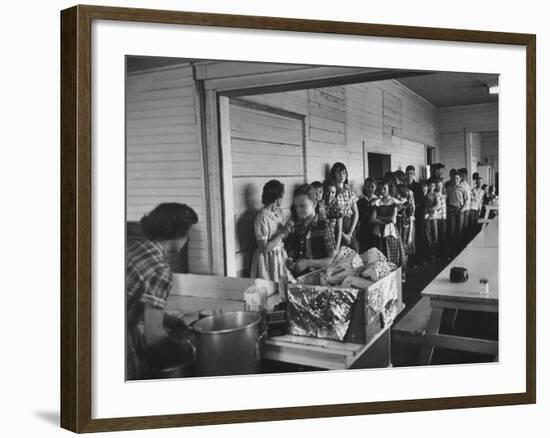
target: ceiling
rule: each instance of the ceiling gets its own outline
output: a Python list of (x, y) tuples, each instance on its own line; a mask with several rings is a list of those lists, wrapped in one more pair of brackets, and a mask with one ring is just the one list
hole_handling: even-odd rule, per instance
[(419, 76), (398, 79), (399, 82), (437, 107), (441, 107), (498, 102), (498, 95), (488, 93), (487, 84), (495, 85), (498, 84), (498, 74), (470, 73), (442, 72)]
[[(439, 72), (423, 74), (418, 76), (402, 77), (397, 80), (405, 86), (437, 107), (441, 107), (498, 102), (498, 95), (492, 95), (488, 93), (487, 84), (498, 84), (498, 74), (471, 73)], [(127, 56), (127, 72), (130, 73), (178, 64), (187, 61), (193, 61), (179, 58), (155, 57)]]
[(127, 73), (132, 73), (136, 72), (155, 68), (166, 67), (172, 65), (180, 64), (186, 61), (186, 59), (178, 58), (158, 57), (142, 56), (126, 56), (126, 67)]

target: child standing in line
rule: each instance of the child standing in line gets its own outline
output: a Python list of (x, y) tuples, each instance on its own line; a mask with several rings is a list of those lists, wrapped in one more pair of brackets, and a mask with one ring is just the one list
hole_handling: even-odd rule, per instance
[(335, 181), (337, 188), (337, 199), (343, 211), (342, 238), (342, 244), (354, 249), (358, 249), (355, 234), (355, 230), (359, 219), (357, 207), (357, 196), (353, 188), (349, 183), (349, 174), (345, 165), (340, 162), (335, 162), (330, 170), (330, 178)]
[(435, 214), (436, 222), (437, 226), (439, 254), (440, 258), (444, 260), (448, 259), (448, 248), (446, 223), (447, 219), (447, 196), (444, 189), (444, 181), (441, 177), (436, 180), (436, 188), (435, 192), (438, 199), (439, 205), (438, 209)]
[(262, 195), (262, 202), (264, 206), (257, 215), (254, 221), (254, 231), (256, 239), (257, 248), (253, 255), (250, 274), (251, 278), (261, 278), (277, 282), (284, 281), (287, 276), (285, 261), (287, 257), (283, 242), (289, 234), (292, 227), (292, 220), (285, 223), (281, 208), (284, 191), (284, 186), (279, 180), (271, 180), (264, 185)]
[(285, 242), (285, 246), (288, 254), (286, 265), (293, 275), (298, 276), (315, 269), (327, 267), (332, 261), (337, 252), (333, 234), (329, 228), (328, 222), (324, 219), (319, 218), (315, 211), (315, 202), (310, 185), (304, 184), (296, 189), (294, 193), (294, 203), (297, 220)]
[(340, 247), (342, 239), (342, 225), (344, 213), (337, 199), (337, 186), (335, 182), (329, 179), (324, 182), (323, 187), (324, 188), (323, 195), (323, 200), (325, 216), (333, 233), (337, 251)]
[(483, 203), (483, 199), (485, 192), (482, 188), (483, 182), (483, 178), (478, 175), (477, 179), (475, 181), (475, 186), (472, 190), (471, 194), (470, 215), (470, 222), (472, 225), (472, 232), (474, 236), (479, 232), (481, 228), (478, 221)]
[(390, 195), (390, 181), (384, 181), (381, 186), (381, 196), (373, 201), (373, 206), (375, 207), (371, 221), (374, 226), (374, 235), (377, 241), (377, 247), (382, 251), (389, 261), (393, 263), (397, 266), (401, 266), (403, 271), (403, 282), (406, 278), (405, 274), (407, 265), (407, 260), (402, 241), (396, 227), (398, 201)]
[(459, 184), (462, 189), (464, 193), (463, 220), (463, 230), (462, 235), (463, 245), (467, 244), (471, 237), (470, 209), (471, 207), (471, 186), (468, 181), (468, 172), (466, 168), (462, 168), (457, 172), (459, 173), (461, 182)]
[(321, 218), (325, 218), (326, 216), (324, 197), (324, 189), (323, 184), (319, 181), (315, 181), (310, 184), (316, 203), (316, 212)]
[(465, 197), (464, 192), (460, 186), (460, 176), (455, 173), (451, 184), (446, 188), (447, 198), (447, 231), (448, 241), (452, 248), (453, 255), (457, 254), (460, 248), (463, 224), (463, 208), (465, 201)]
[(434, 181), (429, 181), (431, 182), (421, 184), (426, 184), (427, 192), (424, 199), (424, 232), (427, 252), (429, 256), (429, 260), (433, 263), (436, 259), (435, 253), (438, 246), (438, 237), (436, 217), (436, 213), (439, 208), (439, 199), (435, 192), (435, 187), (436, 185)]
[(416, 251), (415, 238), (416, 231), (415, 226), (415, 200), (413, 192), (404, 184), (397, 185), (397, 197), (400, 203), (397, 216), (397, 228), (404, 246), (407, 257), (414, 256)]
[(375, 245), (374, 238), (373, 239), (374, 226), (371, 222), (372, 214), (375, 208), (372, 204), (377, 197), (375, 193), (376, 189), (376, 184), (373, 178), (367, 178), (364, 183), (363, 190), (363, 197), (361, 197), (357, 203), (359, 217), (358, 234), (359, 250), (361, 253), (369, 249)]

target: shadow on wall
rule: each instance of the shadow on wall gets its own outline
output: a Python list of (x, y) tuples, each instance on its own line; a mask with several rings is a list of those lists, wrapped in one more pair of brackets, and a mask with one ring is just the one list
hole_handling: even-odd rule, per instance
[(254, 232), (254, 219), (259, 212), (262, 206), (260, 188), (251, 183), (245, 186), (243, 195), (246, 208), (244, 212), (240, 212), (236, 214), (235, 230), (238, 250), (238, 255), (243, 258), (243, 268), (239, 275), (245, 277), (249, 275), (251, 261), (253, 253), (256, 248), (256, 244)]

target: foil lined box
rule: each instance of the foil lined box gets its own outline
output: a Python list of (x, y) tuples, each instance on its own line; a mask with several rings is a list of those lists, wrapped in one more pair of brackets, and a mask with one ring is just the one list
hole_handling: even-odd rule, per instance
[[(289, 285), (288, 316), (288, 328), (291, 333), (297, 335), (325, 338), (354, 343), (367, 344), (382, 330), (393, 323), (393, 319), (402, 309), (401, 269), (399, 268), (366, 289), (319, 286), (320, 277), (323, 270), (318, 270), (298, 278), (298, 284)], [(356, 291), (356, 296), (351, 305), (349, 319), (342, 319), (336, 331), (336, 324), (328, 322), (329, 315), (321, 316), (320, 308), (323, 300), (328, 300), (330, 290), (350, 291)], [(314, 302), (315, 294), (319, 295), (319, 301)], [(339, 309), (341, 316), (347, 307)], [(304, 296), (303, 291), (307, 291), (308, 295)], [(310, 303), (314, 303), (314, 307), (311, 307)], [(321, 322), (324, 317), (327, 321)]]
[(351, 320), (352, 312), (359, 293), (359, 289), (296, 284), (288, 286), (287, 305), (289, 329), (290, 334), (302, 336), (309, 336), (343, 341), (347, 333)]

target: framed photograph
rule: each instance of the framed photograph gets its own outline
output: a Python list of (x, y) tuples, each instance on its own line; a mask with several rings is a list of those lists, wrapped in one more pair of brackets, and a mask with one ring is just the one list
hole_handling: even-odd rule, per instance
[(535, 181), (535, 35), (451, 29), (87, 6), (76, 6), (61, 12), (61, 426), (77, 433), (536, 403), (535, 276), (536, 192)]

